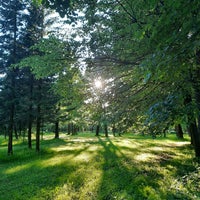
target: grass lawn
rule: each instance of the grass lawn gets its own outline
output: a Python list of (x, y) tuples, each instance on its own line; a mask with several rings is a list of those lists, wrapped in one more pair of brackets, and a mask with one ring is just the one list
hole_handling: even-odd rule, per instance
[(38, 155), (34, 150), (27, 150), (27, 143), (20, 141), (15, 141), (13, 156), (7, 156), (7, 141), (0, 137), (0, 200), (101, 200), (146, 200), (178, 200), (196, 200), (200, 199), (200, 164), (194, 160), (194, 154), (187, 140), (179, 141), (172, 137), (165, 139), (153, 139), (146, 137), (133, 137), (128, 136), (118, 137), (96, 137), (87, 135), (67, 136), (63, 134), (60, 139), (53, 139), (53, 135), (44, 138), (41, 142), (41, 151)]

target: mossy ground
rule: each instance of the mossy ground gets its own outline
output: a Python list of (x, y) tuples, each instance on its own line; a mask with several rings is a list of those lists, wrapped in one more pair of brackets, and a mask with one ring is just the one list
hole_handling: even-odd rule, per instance
[(41, 141), (41, 153), (36, 153), (34, 147), (31, 151), (27, 147), (27, 142), (15, 141), (13, 156), (6, 156), (6, 140), (0, 137), (0, 199), (5, 200), (48, 200), (110, 200), (114, 199), (121, 200), (161, 200), (165, 199), (170, 200), (177, 199), (192, 200), (196, 200), (200, 199), (200, 166), (194, 158), (194, 154), (188, 140), (180, 141), (176, 140), (174, 136), (166, 138), (153, 139), (146, 137), (136, 137), (128, 135), (120, 137), (96, 137), (91, 134), (83, 134), (75, 136), (67, 136), (63, 133), (59, 139), (53, 139), (53, 135), (44, 136), (44, 140)]

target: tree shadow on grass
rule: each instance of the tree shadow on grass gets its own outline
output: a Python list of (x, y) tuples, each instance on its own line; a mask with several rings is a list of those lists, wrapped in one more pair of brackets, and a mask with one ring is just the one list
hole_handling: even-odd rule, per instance
[[(27, 199), (34, 200), (58, 199), (69, 200), (109, 200), (116, 199), (137, 200), (150, 199), (154, 200), (163, 199), (182, 199), (187, 200), (192, 199), (185, 193), (181, 193), (177, 194), (177, 189), (171, 191), (170, 188), (166, 191), (161, 187), (167, 184), (167, 180), (165, 180), (165, 175), (155, 168), (159, 166), (164, 168), (169, 164), (175, 165), (178, 174), (178, 167), (170, 159), (163, 162), (152, 163), (152, 160), (144, 162), (140, 162), (134, 159), (135, 148), (126, 146), (126, 147), (115, 145), (115, 140), (112, 141), (110, 138), (100, 138), (91, 140), (78, 140), (44, 141), (49, 148), (40, 155), (36, 155), (33, 159), (26, 159), (12, 165), (12, 162), (4, 163), (9, 166), (0, 171), (0, 180), (1, 184), (0, 189), (0, 199), (8, 200), (6, 199), (23, 200)], [(92, 171), (100, 172), (99, 176)], [(131, 152), (132, 156), (126, 154), (126, 152)], [(91, 182), (97, 178), (99, 182)], [(90, 186), (95, 184), (95, 188)], [(143, 152), (141, 150), (136, 153)], [(144, 149), (145, 152), (149, 149)]]
[[(118, 147), (114, 145), (112, 141), (108, 137), (107, 141), (103, 141), (99, 138), (101, 144), (104, 148), (101, 153), (104, 158), (104, 163), (102, 167), (103, 172), (102, 181), (98, 191), (97, 199), (107, 200), (108, 199), (132, 199), (130, 200), (137, 199), (146, 199), (148, 194), (143, 190), (149, 185), (147, 185), (149, 177), (148, 176), (156, 175), (157, 180), (163, 177), (155, 172), (154, 170), (150, 172), (141, 170), (139, 165), (137, 163), (133, 163), (131, 159), (122, 153)], [(157, 183), (152, 184), (156, 187), (158, 187)], [(155, 194), (156, 196), (156, 191)]]
[[(103, 146), (103, 150), (99, 152), (102, 156), (104, 160), (104, 164), (102, 166), (103, 173), (101, 183), (98, 189), (96, 199), (102, 200), (127, 199), (127, 200), (142, 199), (140, 200), (147, 199), (157, 200), (166, 199), (186, 199), (184, 200), (194, 199), (186, 192), (182, 192), (177, 193), (177, 190), (170, 191), (170, 184), (168, 189), (167, 186), (167, 179), (163, 173), (156, 169), (157, 164), (160, 165), (160, 163), (155, 163), (151, 160), (144, 162), (138, 162), (134, 160), (134, 151), (133, 154), (133, 158), (124, 154), (121, 149), (123, 149), (116, 146), (109, 138), (105, 141), (103, 141), (99, 137), (99, 143)], [(167, 160), (172, 158), (171, 155), (167, 158), (161, 158)], [(163, 187), (166, 187), (164, 191)], [(164, 164), (163, 162), (163, 167), (165, 167)], [(128, 147), (125, 148), (128, 150)]]
[[(50, 151), (52, 153), (44, 152), (39, 155), (35, 153), (34, 157), (29, 158), (25, 158), (16, 162), (18, 160), (12, 160), (4, 162), (4, 168), (0, 172), (0, 182), (3, 183), (0, 187), (1, 192), (0, 195), (0, 199), (8, 200), (12, 199), (16, 200), (35, 199), (39, 200), (48, 199), (55, 199), (57, 188), (62, 188), (65, 184), (68, 187), (67, 192), (72, 194), (66, 194), (64, 199), (71, 199), (73, 198), (78, 199), (76, 196), (80, 187), (84, 184), (85, 173), (79, 173), (79, 163), (81, 164), (81, 162), (76, 162), (73, 159), (81, 154), (89, 148), (89, 144), (83, 144), (81, 147), (77, 146), (76, 142), (67, 142), (59, 141), (57, 148), (62, 147), (60, 151), (56, 152)], [(74, 148), (74, 150), (69, 150), (64, 148), (70, 146), (71, 144)], [(49, 145), (52, 147), (57, 147), (53, 145)], [(8, 168), (5, 167), (5, 164), (7, 164)]]

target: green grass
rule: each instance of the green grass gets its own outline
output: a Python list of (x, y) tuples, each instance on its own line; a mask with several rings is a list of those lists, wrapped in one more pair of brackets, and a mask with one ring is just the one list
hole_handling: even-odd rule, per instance
[(146, 200), (164, 200), (162, 199), (173, 200), (177, 199), (184, 200), (196, 200), (200, 199), (200, 165), (194, 159), (194, 154), (189, 144), (189, 140), (178, 141), (172, 136), (166, 139), (160, 138), (153, 140), (147, 137), (135, 137), (128, 135), (121, 137), (112, 137), (108, 138), (102, 137), (95, 137), (88, 134), (75, 136), (67, 136), (63, 134), (60, 139), (52, 139), (53, 136), (44, 137), (44, 139), (41, 143), (41, 153), (35, 153), (35, 150), (28, 150), (26, 143), (20, 141), (16, 141), (14, 147), (14, 156), (6, 156), (7, 142), (2, 138), (0, 138), (0, 200), (28, 200), (113, 200)]

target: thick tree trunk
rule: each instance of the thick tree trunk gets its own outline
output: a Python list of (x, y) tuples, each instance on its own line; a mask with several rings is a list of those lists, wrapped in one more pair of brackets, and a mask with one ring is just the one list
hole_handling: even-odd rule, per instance
[(196, 123), (196, 119), (192, 118), (194, 119), (191, 118), (189, 119), (188, 132), (191, 138), (191, 144), (194, 146), (195, 154), (196, 157), (200, 157), (200, 129), (199, 131), (200, 127), (199, 120), (198, 118), (198, 124)]
[(191, 136), (191, 143), (193, 144), (195, 152), (195, 156), (198, 157), (200, 157), (200, 144), (199, 133), (198, 128), (195, 121), (193, 121), (195, 122), (190, 124)]
[(76, 124), (72, 123), (71, 124), (71, 131), (72, 135), (77, 135), (78, 130), (78, 126)]
[(97, 124), (96, 129), (96, 134), (94, 135), (99, 136), (100, 126), (101, 125)]
[(180, 124), (176, 124), (178, 125), (175, 125), (175, 129), (177, 138), (179, 139), (183, 139), (183, 133), (182, 128)]
[(197, 69), (195, 70), (195, 74), (193, 74), (193, 86), (195, 94), (195, 101), (197, 108), (197, 130), (196, 128), (193, 134), (193, 141), (195, 152), (196, 157), (200, 158), (200, 50), (196, 52), (197, 67), (196, 65)]
[(116, 130), (115, 123), (112, 127), (112, 131), (114, 138), (116, 135)]
[(198, 110), (197, 123), (197, 127), (194, 132), (192, 138), (193, 136), (193, 144), (195, 149), (195, 153), (196, 157), (199, 157), (200, 159), (200, 88), (195, 88), (195, 97)]

